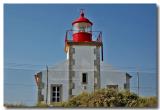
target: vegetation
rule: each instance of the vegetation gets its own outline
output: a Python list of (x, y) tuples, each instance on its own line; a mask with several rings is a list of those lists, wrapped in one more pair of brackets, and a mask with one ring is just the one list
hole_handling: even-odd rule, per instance
[(58, 107), (157, 107), (157, 98), (155, 97), (140, 97), (135, 94), (128, 91), (120, 91), (113, 89), (103, 89), (90, 93), (84, 92), (77, 96), (72, 97), (68, 102), (52, 103), (53, 106)]
[(35, 106), (42, 108), (50, 107), (46, 104), (44, 103), (39, 103), (41, 102), (37, 103), (37, 105)]
[[(84, 92), (77, 96), (75, 96), (70, 99), (66, 102), (59, 102), (51, 103), (50, 105), (46, 105), (43, 101), (43, 103), (39, 103), (35, 106), (34, 107), (46, 108), (49, 107), (84, 107), (84, 108), (89, 107), (124, 107), (142, 108), (147, 107), (156, 108), (158, 105), (158, 98), (156, 97), (140, 97), (135, 94), (128, 91), (120, 91), (113, 89), (101, 89), (96, 91), (92, 93), (90, 93)], [(24, 107), (28, 107), (23, 104), (18, 104), (14, 105), (10, 104), (6, 104), (3, 106), (9, 107), (13, 107), (17, 108)]]
[(22, 104), (4, 104), (5, 107), (10, 108), (23, 108), (28, 107), (26, 105)]

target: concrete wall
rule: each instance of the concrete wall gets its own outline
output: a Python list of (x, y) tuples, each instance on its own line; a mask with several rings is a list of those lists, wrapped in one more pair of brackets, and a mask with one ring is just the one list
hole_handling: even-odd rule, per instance
[[(83, 91), (93, 92), (94, 90), (94, 73), (95, 69), (93, 65), (94, 65), (94, 61), (96, 57), (94, 56), (93, 52), (96, 47), (76, 47), (72, 46), (75, 48), (75, 55), (73, 55), (73, 57), (76, 61), (75, 60), (75, 65), (73, 65), (73, 69), (75, 72), (74, 76), (73, 77), (74, 89), (72, 89), (72, 95), (77, 95), (81, 93)], [(62, 101), (65, 101), (69, 99), (69, 72), (68, 67), (69, 69), (69, 63), (67, 59), (66, 61), (60, 64), (53, 67), (50, 67), (48, 73), (48, 104), (49, 104), (51, 99), (50, 92), (51, 94), (50, 89), (52, 84), (61, 84), (62, 86)], [(118, 85), (119, 90), (120, 89), (124, 89), (124, 83), (126, 83), (126, 73), (121, 71), (117, 70), (110, 65), (105, 64), (102, 62), (101, 61), (100, 72), (100, 80), (101, 88), (106, 88), (107, 85)], [(42, 73), (42, 82), (44, 86), (41, 93), (44, 95), (44, 103), (46, 99), (46, 85), (47, 80), (46, 75), (46, 70), (43, 70)], [(83, 71), (84, 73), (88, 73), (88, 81), (87, 85), (84, 85), (80, 82), (82, 82), (82, 75)], [(86, 86), (86, 90), (84, 90), (84, 86)], [(86, 65), (86, 66), (84, 65), (85, 63)], [(80, 53), (85, 53), (83, 54)], [(80, 58), (82, 57), (83, 59)]]
[(102, 88), (106, 88), (106, 85), (118, 85), (118, 89), (124, 89), (124, 85), (126, 82), (126, 73), (119, 70), (117, 70), (110, 65), (107, 65), (103, 63), (101, 63), (101, 84)]
[[(81, 46), (73, 45), (72, 48), (74, 48), (74, 52), (75, 51), (72, 57), (75, 62), (74, 63), (72, 66), (72, 69), (74, 72), (75, 73), (73, 79), (72, 79), (74, 84), (74, 88), (72, 90), (72, 95), (77, 95), (81, 93), (82, 91), (86, 91), (90, 92), (94, 91), (94, 73), (95, 69), (94, 64), (94, 60), (96, 59), (96, 55), (94, 53), (94, 49), (96, 49), (96, 46)], [(87, 84), (82, 84), (82, 73), (87, 73), (87, 78), (88, 80)], [(84, 89), (84, 86), (86, 86), (86, 89)]]
[[(51, 85), (54, 84), (61, 84), (62, 86), (62, 101), (64, 101), (68, 100), (68, 61), (66, 61), (62, 63), (58, 65), (57, 65), (53, 68), (49, 68), (48, 71), (49, 69), (48, 74), (48, 103), (50, 103), (51, 99), (51, 92), (50, 88), (51, 90)], [(46, 95), (47, 77), (45, 76), (47, 76), (46, 72), (47, 74), (46, 70), (41, 72), (43, 73), (42, 76), (42, 81), (44, 84), (44, 88), (42, 89), (42, 93), (44, 96), (44, 102), (46, 99)]]

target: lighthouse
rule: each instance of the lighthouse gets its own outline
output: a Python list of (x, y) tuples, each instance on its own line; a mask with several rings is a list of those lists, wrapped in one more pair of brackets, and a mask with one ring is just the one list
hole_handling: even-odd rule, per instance
[[(67, 59), (69, 62), (69, 97), (79, 94), (83, 91), (91, 92), (97, 90), (95, 89), (100, 89), (100, 48), (104, 47), (103, 46), (102, 39), (102, 33), (97, 31), (93, 31), (92, 28), (93, 23), (88, 19), (86, 18), (84, 13), (83, 10), (80, 13), (80, 17), (73, 21), (72, 24), (72, 30), (68, 30), (66, 33), (65, 44), (65, 50), (67, 55)], [(97, 40), (94, 41), (92, 38), (92, 34), (95, 32), (97, 32), (98, 33)], [(72, 40), (68, 39), (68, 35), (70, 31), (72, 34)]]
[(66, 31), (64, 45), (65, 43), (64, 50), (67, 57), (66, 58), (63, 62), (53, 66), (47, 68), (40, 71), (36, 72), (35, 76), (35, 80), (37, 84), (37, 102), (40, 103), (51, 104), (54, 102), (68, 101), (69, 99), (82, 93), (82, 92), (86, 92), (90, 93), (102, 88), (108, 88), (121, 89), (121, 90), (125, 89), (129, 90), (130, 88), (130, 80), (131, 76), (127, 73), (116, 69), (110, 65), (103, 62), (103, 50), (102, 33), (103, 32), (99, 31), (92, 30), (93, 23), (87, 18), (82, 9), (79, 16), (77, 19), (76, 19), (71, 23), (72, 27), (72, 29)]

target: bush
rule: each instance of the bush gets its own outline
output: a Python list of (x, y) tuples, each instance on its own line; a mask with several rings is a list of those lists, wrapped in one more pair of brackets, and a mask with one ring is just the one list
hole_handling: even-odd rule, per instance
[(50, 104), (52, 105), (50, 106), (57, 107), (64, 107), (66, 103), (67, 102), (54, 102)]
[(143, 97), (139, 99), (139, 107), (157, 107), (158, 103), (157, 100), (159, 100), (155, 97)]
[(39, 103), (41, 102), (37, 103), (37, 105), (36, 106), (41, 108), (45, 108), (49, 106), (48, 105), (44, 103)]
[(84, 92), (81, 94), (72, 98), (67, 102), (64, 102), (66, 103), (60, 106), (67, 107), (156, 107), (157, 105), (157, 101), (156, 97), (152, 97), (146, 98), (148, 97), (143, 98), (138, 96), (134, 93), (132, 93), (128, 91), (120, 91), (113, 89), (100, 89), (102, 90), (98, 90), (92, 93), (88, 93)]
[(89, 93), (83, 92), (83, 93), (77, 96), (72, 97), (72, 98), (62, 106), (66, 107), (88, 107), (88, 101), (89, 101), (91, 96), (90, 95)]
[[(51, 103), (51, 106), (54, 107), (88, 107), (157, 107), (157, 98), (155, 97), (140, 97), (135, 94), (128, 91), (120, 91), (113, 89), (101, 89), (91, 93), (84, 92), (77, 96), (75, 96), (70, 99), (66, 102), (57, 102)], [(46, 107), (47, 105), (40, 104), (39, 107)]]
[(93, 93), (92, 94), (89, 102), (88, 103), (89, 107), (113, 107), (114, 105), (114, 101), (116, 100), (117, 92), (116, 90), (112, 89), (107, 89), (109, 90), (103, 89), (96, 91)]

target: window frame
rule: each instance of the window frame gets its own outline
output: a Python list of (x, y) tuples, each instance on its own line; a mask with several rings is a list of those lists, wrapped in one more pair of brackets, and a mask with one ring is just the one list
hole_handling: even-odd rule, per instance
[[(51, 94), (50, 102), (60, 102), (62, 101), (62, 85), (60, 84), (51, 84), (51, 90), (50, 94), (51, 92), (50, 96)], [(55, 88), (55, 90), (52, 89)], [(53, 96), (53, 94), (54, 94), (54, 95)], [(59, 94), (59, 95), (58, 96), (58, 94)], [(53, 100), (54, 98), (54, 101)]]

